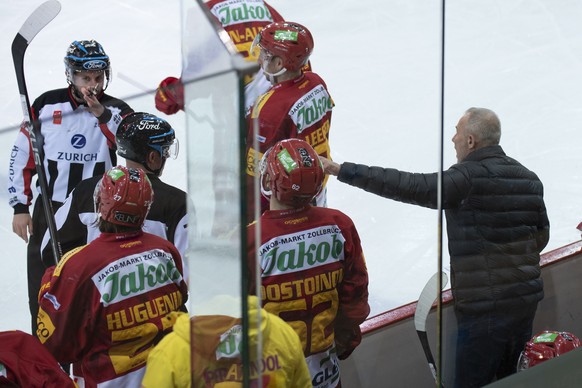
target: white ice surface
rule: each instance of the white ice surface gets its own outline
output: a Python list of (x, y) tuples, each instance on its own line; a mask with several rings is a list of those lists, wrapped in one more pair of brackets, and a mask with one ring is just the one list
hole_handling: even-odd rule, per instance
[[(456, 162), (451, 140), (458, 118), (471, 106), (489, 107), (499, 114), (502, 124), (502, 144), (506, 152), (536, 172), (545, 184), (547, 205), (551, 224), (551, 239), (546, 251), (580, 239), (575, 227), (582, 218), (580, 195), (582, 141), (582, 3), (575, 0), (452, 0), (447, 2), (446, 31), (444, 130), (444, 168)], [(289, 20), (300, 22), (312, 30), (316, 43), (312, 59), (313, 69), (325, 79), (336, 105), (332, 122), (331, 138), (332, 154), (336, 161), (352, 161), (418, 172), (434, 172), (438, 168), (440, 132), (441, 2), (422, 0), (366, 0), (354, 1), (274, 0), (270, 2)], [(114, 75), (108, 93), (122, 98), (142, 92), (140, 85), (152, 90), (167, 75), (179, 76), (181, 67), (179, 1), (129, 0), (62, 0), (62, 13), (36, 37), (27, 52), (25, 67), (31, 100), (44, 91), (65, 86), (62, 58), (69, 43), (76, 39), (98, 39), (112, 59)], [(416, 299), (437, 266), (437, 212), (376, 197), (331, 179), (328, 192), (329, 206), (341, 209), (353, 218), (360, 233), (370, 274), (370, 301), (373, 315)], [(23, 22), (41, 0), (3, 0), (0, 4), (0, 106), (1, 128), (14, 127), (13, 131), (0, 134), (0, 201), (0, 237), (4, 253), (0, 258), (0, 330), (17, 329), (29, 331), (26, 283), (26, 246), (11, 230), (12, 210), (7, 204), (6, 179), (10, 150), (22, 117), (11, 56), (11, 42)], [(181, 188), (186, 189), (185, 149), (179, 159), (168, 163), (163, 179)], [(131, 104), (135, 109), (155, 112), (153, 97)], [(183, 123), (181, 114), (166, 118), (172, 123)], [(443, 255), (448, 268), (448, 256), (445, 239)], [(180, 127), (177, 136), (186, 136)]]

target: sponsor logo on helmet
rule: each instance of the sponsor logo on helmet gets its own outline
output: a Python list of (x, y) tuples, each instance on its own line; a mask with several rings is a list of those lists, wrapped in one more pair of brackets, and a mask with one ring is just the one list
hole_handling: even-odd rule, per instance
[(299, 167), (298, 166), (296, 162), (295, 162), (289, 153), (287, 149), (283, 149), (282, 151), (277, 154), (277, 158), (282, 165), (286, 172), (288, 173)]
[(148, 140), (149, 140), (149, 144), (156, 145), (164, 145), (171, 146), (174, 142), (175, 137), (173, 129), (168, 132), (162, 134), (158, 134), (150, 136)]
[(140, 224), (141, 218), (139, 215), (136, 215), (122, 212), (116, 211), (114, 215), (114, 220), (115, 220), (122, 223), (138, 225)]
[(302, 162), (302, 165), (305, 167), (312, 167), (313, 165), (313, 161), (307, 150), (304, 148), (298, 148), (298, 153), (300, 154)]
[(159, 130), (162, 123), (160, 121), (142, 120), (141, 120), (137, 127), (138, 130)]
[(313, 268), (339, 261), (344, 260), (344, 244), (345, 240), (339, 228), (334, 225), (328, 225), (296, 233), (290, 234), (277, 237), (268, 241), (260, 247), (261, 265), (263, 272), (263, 276), (276, 275), (301, 271), (309, 268)]
[(102, 70), (106, 68), (108, 66), (106, 62), (102, 60), (91, 60), (84, 63), (83, 64), (83, 69), (88, 70)]
[(125, 175), (124, 171), (118, 168), (111, 168), (107, 173), (107, 174), (113, 181), (117, 181), (120, 178)]
[(296, 31), (284, 30), (276, 30), (274, 34), (274, 40), (277, 41), (297, 41), (298, 39), (298, 32)]
[(128, 150), (122, 145), (118, 142), (117, 145), (117, 153), (122, 156), (127, 154)]
[(136, 169), (132, 168), (128, 170), (129, 174), (129, 177), (130, 181), (136, 182), (140, 182), (140, 171)]
[[(221, 2), (212, 7), (210, 11), (221, 23), (224, 27), (236, 24), (246, 23), (256, 21), (262, 22), (267, 21), (272, 22), (273, 20), (271, 15), (268, 9), (262, 1), (256, 0), (249, 0), (245, 1), (235, 0)], [(257, 3), (255, 5), (251, 3)]]
[(318, 85), (301, 97), (290, 109), (289, 114), (297, 129), (298, 133), (300, 133), (306, 128), (307, 128), (321, 120), (326, 114), (332, 110), (333, 106), (333, 102), (327, 91), (323, 85)]
[(558, 336), (559, 334), (560, 333), (551, 332), (547, 332), (549, 333), (544, 333), (534, 338), (533, 342), (536, 343), (543, 343), (554, 342)]

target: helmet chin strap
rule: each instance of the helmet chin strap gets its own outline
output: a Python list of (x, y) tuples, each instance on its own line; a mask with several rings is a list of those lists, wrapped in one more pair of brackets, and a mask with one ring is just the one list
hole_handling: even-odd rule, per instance
[(263, 72), (267, 77), (269, 81), (272, 85), (276, 85), (276, 77), (277, 77), (283, 74), (288, 70), (284, 66), (282, 69), (275, 73), (271, 73), (266, 70), (266, 68), (270, 62), (270, 61), (264, 61), (263, 64), (263, 69), (262, 67)]
[(265, 180), (265, 176), (263, 175), (260, 180), (260, 189), (262, 196), (269, 201), (272, 195), (272, 191), (270, 188), (268, 189), (264, 186), (266, 186), (264, 180)]

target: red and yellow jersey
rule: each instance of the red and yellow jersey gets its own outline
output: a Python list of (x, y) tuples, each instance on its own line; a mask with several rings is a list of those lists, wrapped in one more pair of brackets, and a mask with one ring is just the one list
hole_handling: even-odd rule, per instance
[[(206, 5), (228, 34), (236, 49), (247, 61), (257, 62), (258, 49), (252, 54), (250, 49), (257, 34), (265, 27), (273, 22), (284, 22), (283, 17), (272, 7), (263, 0), (211, 0), (206, 2)], [(248, 74), (244, 76), (245, 94), (245, 117), (249, 113), (257, 97), (268, 91), (272, 85), (263, 75), (261, 70), (256, 74)], [(310, 66), (306, 65), (305, 69), (310, 71)]]
[(350, 218), (338, 210), (307, 206), (303, 208), (281, 211), (267, 211), (260, 217), (262, 234), (259, 247), (255, 250), (254, 242), (256, 230), (253, 223), (248, 228), (248, 250), (251, 272), (254, 267), (254, 259), (257, 252), (261, 270), (261, 296), (264, 309), (286, 321), (300, 337), (314, 387), (335, 387), (339, 379), (339, 359), (346, 358), (361, 341), (360, 325), (369, 314), (368, 295), (368, 275), (358, 233)]
[(103, 382), (113, 382), (121, 386), (139, 386), (143, 375), (147, 357), (150, 350), (171, 328), (175, 311), (182, 309), (187, 298), (187, 288), (182, 275), (183, 268), (180, 254), (170, 242), (157, 236), (139, 231), (125, 234), (103, 233), (91, 243), (68, 252), (56, 267), (50, 267), (44, 275), (39, 295), (38, 338), (60, 363), (76, 363), (80, 366), (85, 387), (94, 387)]
[[(254, 219), (254, 208), (252, 198), (253, 178), (259, 175), (254, 171), (264, 153), (278, 141), (293, 138), (303, 139), (311, 145), (319, 155), (330, 158), (329, 134), (334, 103), (328, 91), (325, 82), (315, 73), (306, 70), (299, 78), (282, 82), (274, 86), (267, 92), (257, 99), (248, 118), (247, 150), (246, 161), (247, 166), (246, 171), (248, 178), (248, 211), (249, 219)], [(261, 197), (261, 213), (268, 209), (268, 202)], [(257, 149), (254, 145), (254, 123), (258, 123), (258, 133), (256, 133)], [(327, 175), (324, 182), (324, 188), (327, 181)], [(317, 202), (325, 203), (324, 199)]]
[(219, 21), (235, 45), (237, 50), (247, 59), (256, 61), (257, 57), (251, 55), (250, 48), (256, 35), (267, 25), (273, 22), (282, 22), (284, 20), (280, 14), (263, 0), (212, 0), (205, 3), (210, 11)]
[[(330, 158), (329, 134), (334, 103), (327, 89), (325, 82), (315, 73), (307, 71), (296, 79), (285, 81), (273, 86), (269, 91), (258, 98), (251, 112), (249, 123), (249, 133), (247, 137), (247, 174), (255, 177), (254, 161), (259, 160), (266, 151), (278, 141), (293, 138), (300, 138), (309, 143), (319, 155)], [(258, 120), (258, 131), (256, 138), (258, 145), (258, 150), (253, 147), (253, 120)]]
[(36, 337), (18, 330), (0, 332), (0, 387), (32, 387), (55, 388), (75, 388), (77, 386), (70, 377), (66, 374), (52, 355), (39, 341)]

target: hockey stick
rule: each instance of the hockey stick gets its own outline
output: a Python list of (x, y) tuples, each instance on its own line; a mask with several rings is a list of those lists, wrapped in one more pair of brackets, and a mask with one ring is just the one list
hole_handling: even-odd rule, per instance
[[(432, 276), (424, 287), (420, 295), (416, 308), (414, 319), (415, 328), (418, 335), (432, 374), (436, 381), (437, 375), (436, 365), (429, 344), (426, 329), (426, 324), (429, 313), (434, 302), (438, 296), (438, 290), (437, 286), (438, 280), (438, 272)], [(447, 275), (443, 271), (441, 279), (443, 289), (447, 283), (448, 279)]]
[(49, 196), (48, 186), (39, 143), (41, 143), (39, 128), (39, 123), (33, 119), (25, 80), (24, 69), (24, 58), (26, 49), (36, 35), (57, 16), (61, 9), (60, 1), (54, 0), (49, 0), (39, 6), (26, 20), (15, 37), (12, 44), (12, 54), (24, 118), (24, 124), (29, 134), (36, 169), (43, 203), (47, 226), (51, 239), (51, 243), (54, 255), (55, 263), (58, 263), (62, 254), (58, 238), (52, 202)]

